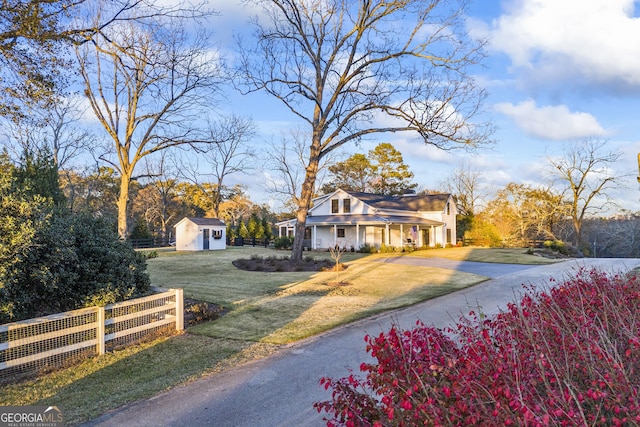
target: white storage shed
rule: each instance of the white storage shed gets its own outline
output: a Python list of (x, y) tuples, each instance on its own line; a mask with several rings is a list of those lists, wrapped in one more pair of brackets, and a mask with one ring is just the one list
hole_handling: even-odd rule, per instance
[(176, 250), (181, 251), (226, 250), (226, 226), (224, 222), (216, 218), (201, 218), (185, 217), (175, 225), (176, 246)]

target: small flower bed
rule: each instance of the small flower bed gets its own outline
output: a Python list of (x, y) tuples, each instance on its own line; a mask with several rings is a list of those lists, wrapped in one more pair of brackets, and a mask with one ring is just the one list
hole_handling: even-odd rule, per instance
[(315, 404), (316, 410), (329, 413), (327, 426), (416, 426), (525, 425), (529, 426), (640, 425), (640, 282), (635, 278), (582, 270), (575, 277), (544, 291), (529, 286), (519, 302), (510, 304), (504, 312), (490, 318), (472, 312), (469, 317), (462, 318), (454, 329), (444, 331), (418, 323), (411, 331), (393, 327), (389, 332), (365, 337), (368, 352), (376, 359), (376, 363), (363, 363), (360, 368), (365, 378), (353, 374), (341, 379), (321, 378), (321, 384), (332, 391), (332, 400)]

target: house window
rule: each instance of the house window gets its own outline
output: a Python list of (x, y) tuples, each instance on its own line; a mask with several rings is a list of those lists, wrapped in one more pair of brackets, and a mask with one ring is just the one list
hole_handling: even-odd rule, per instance
[(339, 238), (344, 238), (345, 236), (345, 229), (343, 228), (337, 228), (337, 232), (336, 230), (337, 236)]
[(350, 203), (350, 199), (344, 199), (343, 202), (343, 213), (349, 213), (351, 212)]
[(452, 230), (447, 228), (446, 233), (447, 244), (452, 244)]
[(447, 211), (447, 215), (450, 215), (450, 203), (447, 203), (446, 209)]
[(222, 230), (220, 229), (215, 229), (212, 231), (212, 235), (214, 239), (221, 239), (222, 237)]
[(338, 213), (339, 211), (339, 199), (332, 199), (331, 202), (331, 213)]

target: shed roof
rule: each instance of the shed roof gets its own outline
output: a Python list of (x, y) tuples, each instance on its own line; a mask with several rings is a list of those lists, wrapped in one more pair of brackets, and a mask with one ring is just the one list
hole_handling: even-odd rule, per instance
[(176, 225), (176, 226), (182, 222), (186, 220), (188, 220), (192, 222), (197, 225), (204, 226), (227, 226), (224, 222), (219, 219), (215, 218), (202, 218), (190, 217), (186, 217), (179, 221)]

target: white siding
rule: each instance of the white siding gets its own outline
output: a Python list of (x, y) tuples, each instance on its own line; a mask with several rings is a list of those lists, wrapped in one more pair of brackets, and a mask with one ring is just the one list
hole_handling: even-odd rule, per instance
[(352, 246), (356, 249), (356, 233), (355, 226), (337, 226), (338, 229), (344, 229), (345, 233), (344, 237), (336, 237), (337, 232), (333, 226), (316, 226), (316, 237), (315, 248), (328, 248), (333, 246), (337, 243), (341, 247), (351, 248)]
[[(187, 219), (179, 222), (176, 226), (176, 250), (181, 251), (202, 251), (204, 247), (203, 242), (204, 229), (209, 229), (209, 250), (222, 250), (226, 249), (226, 226), (205, 225), (200, 226)], [(218, 240), (215, 237), (217, 231), (221, 236)]]
[[(226, 249), (226, 227), (212, 227), (210, 233), (210, 250), (222, 250)], [(215, 237), (215, 231), (219, 231), (221, 236), (218, 240)]]
[[(330, 225), (318, 225), (314, 227), (307, 223), (312, 229), (312, 238), (311, 247), (318, 249), (326, 249), (336, 244), (348, 248), (352, 246), (357, 249), (366, 244), (379, 247), (382, 243), (399, 248), (408, 243), (424, 246), (445, 246), (447, 242), (447, 233), (451, 235), (450, 243), (455, 244), (456, 228), (456, 208), (453, 196), (448, 198), (448, 210), (446, 204), (442, 211), (434, 211), (426, 212), (397, 209), (374, 209), (356, 197), (351, 196), (342, 190), (338, 190), (331, 195), (321, 198), (318, 204), (310, 210), (310, 216), (317, 217), (334, 215), (344, 217), (344, 224), (337, 227), (345, 229), (345, 236), (337, 239), (334, 227)], [(388, 229), (382, 224), (374, 226), (366, 225), (356, 227), (347, 216), (352, 215), (370, 215), (374, 218), (399, 216), (423, 218), (445, 224), (434, 226), (414, 224), (421, 222), (417, 219), (401, 226), (396, 221)], [(350, 212), (344, 212), (344, 202), (346, 198), (350, 200)], [(337, 212), (332, 212), (332, 200), (338, 200), (338, 207)], [(428, 240), (423, 239), (424, 234), (428, 234)], [(411, 229), (416, 225), (415, 234)]]
[[(447, 203), (447, 205), (442, 213), (441, 221), (445, 223), (445, 225), (442, 229), (442, 239), (439, 243), (445, 246), (449, 243), (456, 245), (456, 224), (457, 208), (453, 198), (450, 197)], [(447, 242), (446, 233), (447, 235), (447, 229), (451, 230), (451, 241)]]
[[(333, 215), (366, 214), (371, 213), (370, 207), (358, 199), (351, 196), (345, 192), (339, 190), (333, 196), (324, 199), (322, 203), (314, 207), (311, 211), (313, 215)], [(337, 213), (331, 213), (332, 205), (332, 200), (336, 199), (339, 200)], [(345, 214), (344, 210), (344, 199), (350, 199), (350, 212)]]
[(202, 243), (201, 236), (199, 232), (199, 227), (194, 223), (190, 221), (181, 221), (176, 227), (176, 250), (193, 251), (202, 250)]

